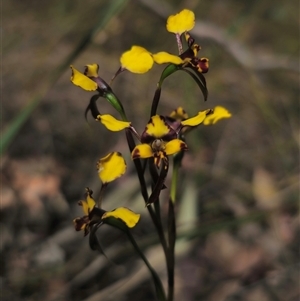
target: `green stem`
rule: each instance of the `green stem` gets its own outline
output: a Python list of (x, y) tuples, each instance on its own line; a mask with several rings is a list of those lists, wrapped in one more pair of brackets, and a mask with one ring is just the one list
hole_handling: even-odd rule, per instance
[(168, 283), (168, 301), (173, 301), (174, 295), (174, 288), (175, 266), (175, 253), (176, 233), (176, 229), (175, 206), (177, 186), (178, 180), (179, 170), (184, 153), (185, 152), (180, 152), (173, 157), (173, 168), (171, 184), (169, 204), (168, 211), (168, 246), (167, 261)]
[(175, 265), (175, 253), (176, 231), (176, 223), (175, 216), (174, 203), (170, 198), (169, 200), (168, 221), (168, 245), (169, 243), (168, 250), (167, 259), (168, 267), (167, 271), (168, 273), (168, 301), (173, 301), (174, 295), (174, 287)]
[(173, 170), (171, 183), (170, 194), (170, 198), (173, 203), (175, 203), (176, 197), (177, 185), (179, 170), (179, 166), (177, 165), (173, 165)]
[(136, 242), (130, 231), (126, 231), (126, 232), (129, 239), (136, 251), (144, 262), (151, 274), (155, 285), (156, 290), (156, 294), (159, 301), (167, 301), (163, 287), (160, 279), (156, 272), (152, 267), (148, 261), (144, 254), (139, 247)]
[(160, 209), (160, 203), (158, 199), (154, 204), (154, 208), (156, 215), (157, 221), (158, 219), (158, 224), (156, 228), (158, 233), (163, 250), (165, 255), (167, 265), (167, 269), (168, 267), (168, 247), (164, 233), (162, 224), (161, 220)]
[[(172, 176), (170, 193), (170, 197), (172, 202), (175, 203), (176, 198), (177, 186), (178, 181), (179, 167), (180, 169), (182, 158), (183, 160), (184, 153), (185, 152), (181, 151), (173, 156), (173, 169)], [(183, 139), (182, 137), (181, 139)]]

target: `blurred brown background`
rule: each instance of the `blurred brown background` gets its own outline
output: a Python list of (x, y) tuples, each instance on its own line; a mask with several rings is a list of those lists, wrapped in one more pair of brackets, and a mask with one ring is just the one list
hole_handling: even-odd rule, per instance
[[(232, 112), (233, 117), (214, 126), (200, 127), (186, 138), (190, 151), (185, 155), (180, 176), (178, 208), (178, 233), (176, 273), (176, 300), (235, 301), (294, 301), (299, 300), (299, 18), (299, 1), (190, 0), (180, 1), (73, 1), (11, 1), (2, 2), (2, 138), (11, 137), (3, 153), (1, 163), (1, 300), (52, 300), (120, 300), (155, 300), (151, 279), (125, 238), (117, 231), (102, 226), (98, 233), (108, 259), (88, 248), (88, 239), (73, 229), (72, 219), (82, 214), (77, 205), (87, 185), (98, 193), (100, 185), (95, 166), (98, 159), (113, 150), (122, 152), (128, 163), (127, 174), (109, 187), (103, 205), (107, 210), (126, 205), (142, 214), (141, 222), (132, 232), (161, 276), (166, 281), (163, 257), (141, 197), (123, 133), (110, 133), (89, 117), (89, 124), (84, 120), (84, 111), (92, 95), (70, 84), (70, 63), (81, 71), (87, 63), (99, 63), (99, 75), (108, 81), (118, 69), (120, 55), (134, 44), (143, 46), (154, 52), (163, 51), (178, 52), (174, 36), (165, 30), (166, 17), (187, 7), (195, 12), (197, 23), (192, 33), (202, 48), (200, 55), (210, 58), (210, 71), (206, 76), (209, 92), (208, 102), (204, 103), (201, 93), (191, 78), (180, 72), (167, 79), (163, 87), (159, 113), (165, 115), (181, 104), (190, 115), (207, 108), (223, 105)], [(113, 82), (113, 89), (122, 101), (129, 118), (141, 133), (147, 123), (153, 94), (163, 66), (156, 65), (149, 73), (142, 75), (123, 73)], [(113, 113), (112, 108), (102, 99), (97, 102), (102, 113)]]

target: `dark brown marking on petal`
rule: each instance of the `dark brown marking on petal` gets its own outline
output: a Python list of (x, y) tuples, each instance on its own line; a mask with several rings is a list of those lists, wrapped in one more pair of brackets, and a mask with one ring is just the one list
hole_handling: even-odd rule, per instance
[(210, 109), (206, 112), (206, 116), (210, 115), (214, 113), (214, 109)]
[(138, 148), (135, 148), (132, 153), (132, 159), (135, 159), (140, 158), (140, 152)]
[(189, 48), (194, 44), (195, 40), (190, 34), (189, 32), (185, 32), (185, 38)]
[(188, 148), (186, 144), (187, 143), (181, 142), (180, 147), (180, 149), (186, 151), (184, 150), (188, 150)]
[(166, 141), (167, 142), (177, 138), (178, 136), (178, 135), (174, 129), (173, 129), (169, 126), (170, 129), (168, 133), (162, 137), (164, 141)]

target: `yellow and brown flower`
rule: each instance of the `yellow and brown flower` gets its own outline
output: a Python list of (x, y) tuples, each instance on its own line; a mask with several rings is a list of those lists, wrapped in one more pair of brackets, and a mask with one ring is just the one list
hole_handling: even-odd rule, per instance
[(115, 209), (111, 211), (106, 211), (96, 206), (96, 203), (92, 196), (93, 191), (86, 187), (86, 195), (85, 200), (79, 201), (78, 205), (82, 206), (83, 212), (84, 212), (84, 216), (76, 218), (73, 220), (75, 227), (76, 231), (80, 231), (83, 230), (85, 236), (89, 234), (92, 227), (99, 227), (103, 224), (107, 222), (109, 218), (117, 219), (121, 221), (129, 228), (133, 228), (138, 222), (140, 218), (140, 215), (135, 213), (129, 209), (124, 207), (120, 207)]
[(103, 79), (99, 77), (98, 73), (99, 69), (99, 65), (97, 64), (90, 64), (85, 66), (85, 69), (84, 73), (82, 73), (76, 69), (71, 65), (70, 67), (72, 71), (72, 74), (70, 79), (73, 84), (87, 91), (96, 91), (96, 90), (100, 92), (107, 91), (111, 91), (110, 87)]

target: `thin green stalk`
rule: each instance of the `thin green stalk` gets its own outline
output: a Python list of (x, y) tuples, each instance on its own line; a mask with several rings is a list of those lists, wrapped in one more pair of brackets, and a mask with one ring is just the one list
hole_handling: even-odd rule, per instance
[(174, 295), (174, 285), (175, 279), (174, 281), (175, 273), (175, 253), (176, 231), (176, 223), (174, 205), (173, 200), (169, 199), (168, 221), (168, 255), (167, 253), (168, 261), (168, 297), (167, 301), (173, 301)]
[[(154, 208), (156, 216), (158, 221), (158, 225), (157, 230), (160, 240), (164, 253), (165, 254), (166, 262), (168, 261), (168, 247), (164, 233), (162, 224), (161, 220), (160, 209), (160, 203), (158, 199), (154, 204)], [(168, 269), (168, 265), (167, 263), (167, 267)]]
[[(173, 203), (175, 203), (176, 197), (177, 188), (179, 169), (185, 152), (181, 151), (180, 152), (174, 155), (173, 158), (173, 169), (172, 176), (170, 193), (170, 197)], [(183, 139), (185, 138), (181, 137), (182, 140), (185, 140)]]
[(173, 301), (174, 295), (174, 288), (175, 266), (175, 254), (176, 232), (176, 228), (175, 207), (176, 195), (178, 179), (179, 170), (183, 156), (183, 152), (182, 152), (173, 157), (173, 168), (171, 184), (169, 204), (168, 211), (168, 252), (167, 256), (168, 260), (167, 259), (168, 271), (167, 269), (168, 275), (168, 301)]
[(175, 164), (177, 165), (173, 165), (173, 169), (172, 176), (170, 192), (170, 198), (173, 203), (175, 203), (176, 198), (177, 186), (179, 170), (179, 165)]
[[(166, 258), (166, 263), (168, 260), (168, 254), (167, 256), (168, 249), (167, 242), (164, 233), (164, 231), (161, 218), (160, 209), (159, 194), (154, 202), (154, 208), (156, 216), (157, 222), (156, 229), (159, 236), (164, 253)], [(157, 184), (161, 183), (160, 184), (159, 189), (159, 193), (164, 184), (165, 176), (161, 177), (162, 172), (166, 172), (167, 174), (167, 170), (164, 168), (166, 167), (164, 161), (162, 164), (161, 170), (161, 174), (157, 177), (156, 173), (157, 171), (154, 162), (153, 158), (148, 160), (149, 162), (149, 167), (152, 180), (154, 184), (152, 188), (152, 194), (149, 199), (148, 201), (149, 201), (154, 192), (157, 188)], [(167, 266), (168, 268), (168, 264), (167, 262)], [(151, 206), (146, 206), (149, 207)]]
[(129, 239), (136, 251), (144, 262), (151, 274), (155, 285), (156, 290), (156, 294), (158, 298), (159, 301), (167, 301), (165, 293), (160, 279), (156, 272), (152, 267), (148, 261), (144, 254), (139, 247), (136, 242), (130, 231), (126, 231), (127, 235)]

